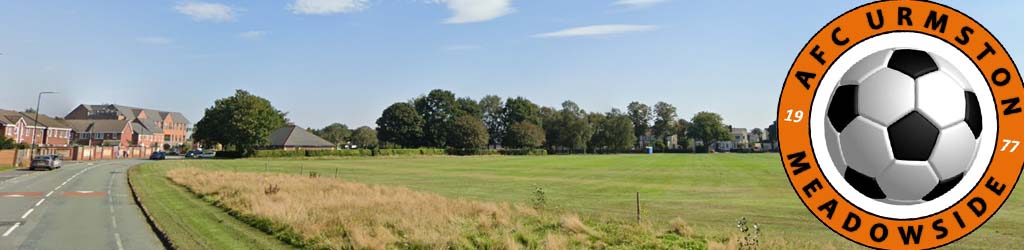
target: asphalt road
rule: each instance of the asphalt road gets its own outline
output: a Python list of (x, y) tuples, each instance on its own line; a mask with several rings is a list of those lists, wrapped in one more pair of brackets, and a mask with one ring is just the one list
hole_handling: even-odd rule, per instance
[(162, 245), (147, 223), (131, 196), (126, 177), (127, 168), (142, 162), (135, 160), (84, 162), (69, 164), (58, 170), (32, 172), (0, 183), (0, 249), (80, 249), (84, 250), (163, 249)]

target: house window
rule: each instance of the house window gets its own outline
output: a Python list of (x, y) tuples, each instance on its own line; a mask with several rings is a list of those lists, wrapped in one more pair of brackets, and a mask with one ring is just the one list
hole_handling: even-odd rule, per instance
[(120, 139), (119, 136), (119, 134), (113, 134), (113, 139), (117, 140)]
[(101, 140), (99, 139), (103, 139), (103, 133), (95, 133), (95, 135), (94, 139)]

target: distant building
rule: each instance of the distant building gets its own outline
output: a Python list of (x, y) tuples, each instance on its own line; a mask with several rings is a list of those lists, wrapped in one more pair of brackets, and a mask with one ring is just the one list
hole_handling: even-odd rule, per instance
[(721, 152), (728, 152), (739, 148), (740, 145), (745, 145), (750, 146), (749, 141), (747, 129), (743, 128), (732, 128), (730, 132), (731, 140), (729, 141), (719, 141), (714, 144), (715, 150)]
[(265, 148), (272, 149), (295, 150), (310, 149), (334, 149), (336, 145), (315, 135), (300, 127), (291, 125), (273, 131), (269, 137), (269, 145)]
[[(94, 121), (107, 120), (127, 121), (131, 130), (130, 143), (134, 145), (157, 147), (165, 145), (176, 147), (185, 143), (188, 139), (191, 123), (180, 113), (133, 107), (113, 104), (95, 105), (83, 105), (78, 106), (65, 117), (66, 120), (90, 120)], [(94, 133), (87, 131), (82, 131), (82, 133)]]
[(71, 126), (73, 133), (73, 140), (77, 145), (100, 146), (119, 146), (146, 145), (136, 143), (133, 139), (133, 130), (130, 122), (126, 120), (65, 120), (65, 122)]
[(5, 110), (0, 110), (0, 134), (18, 143), (30, 144), (34, 143), (43, 146), (68, 146), (71, 136), (71, 128), (62, 121), (45, 115), (38, 115), (38, 121), (36, 121), (36, 113), (30, 113), (20, 112)]

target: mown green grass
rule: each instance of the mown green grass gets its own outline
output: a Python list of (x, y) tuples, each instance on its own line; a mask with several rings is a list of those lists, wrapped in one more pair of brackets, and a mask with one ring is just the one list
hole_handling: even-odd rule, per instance
[(0, 165), (0, 172), (5, 171), (16, 169), (12, 166), (6, 166)]
[[(412, 158), (358, 158), (327, 160), (262, 159), (250, 160), (168, 161), (151, 168), (163, 170), (188, 166), (220, 170), (288, 172), (298, 174), (313, 171), (324, 177), (332, 177), (338, 172), (338, 178), (365, 183), (401, 186), (433, 192), (452, 197), (464, 197), (487, 201), (507, 201), (529, 203), (537, 186), (543, 188), (550, 207), (604, 220), (632, 223), (635, 219), (635, 195), (640, 192), (643, 219), (666, 227), (671, 218), (680, 217), (689, 222), (700, 235), (709, 239), (723, 241), (736, 233), (735, 221), (742, 216), (761, 224), (762, 242), (773, 248), (821, 248), (827, 246), (842, 248), (859, 248), (829, 230), (814, 218), (797, 198), (788, 182), (777, 154), (662, 154), (658, 155), (590, 155), (523, 157), (434, 157)], [(1019, 195), (1010, 199), (1000, 212), (982, 228), (948, 248), (985, 248), (1008, 249), (1017, 247), (1024, 242), (1024, 231), (1018, 230), (1024, 221), (1023, 199)], [(162, 180), (158, 185), (174, 185)]]
[(292, 249), (294, 248), (270, 236), (235, 219), (221, 209), (214, 206), (209, 202), (199, 198), (184, 188), (170, 182), (165, 176), (167, 168), (148, 164), (133, 168), (129, 171), (139, 199), (166, 233), (176, 249), (186, 250), (197, 249)]

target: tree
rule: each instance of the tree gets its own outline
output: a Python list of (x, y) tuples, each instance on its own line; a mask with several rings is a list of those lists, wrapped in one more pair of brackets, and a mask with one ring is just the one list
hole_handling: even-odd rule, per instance
[(464, 115), (455, 119), (448, 134), (448, 145), (455, 148), (464, 149), (469, 149), (480, 148), (487, 145), (489, 138), (486, 128), (480, 118), (469, 115)]
[(716, 113), (703, 111), (693, 115), (695, 116), (691, 119), (692, 125), (687, 129), (687, 134), (692, 138), (704, 142), (705, 147), (709, 147), (713, 143), (719, 141), (727, 140), (731, 139), (730, 134), (731, 131), (724, 125), (722, 117)]
[(424, 119), (416, 111), (414, 106), (409, 103), (400, 102), (393, 104), (384, 110), (381, 117), (377, 119), (376, 123), (378, 127), (378, 138), (384, 142), (397, 144), (403, 147), (417, 147), (421, 145), (423, 135)]
[(463, 97), (456, 100), (456, 106), (455, 110), (452, 115), (453, 117), (468, 116), (478, 118), (482, 118), (482, 109), (476, 101), (468, 97)]
[(377, 135), (377, 131), (367, 126), (363, 126), (358, 128), (352, 133), (351, 138), (351, 143), (361, 148), (375, 148), (378, 143)]
[(777, 121), (774, 121), (768, 128), (766, 132), (768, 135), (768, 137), (771, 142), (775, 142), (779, 141), (778, 132), (778, 125)]
[(511, 148), (536, 148), (542, 146), (546, 141), (545, 131), (539, 126), (530, 122), (524, 122), (526, 121), (513, 124), (509, 127), (504, 139), (503, 140), (503, 146)]
[(423, 117), (424, 122), (423, 131), (423, 145), (433, 147), (443, 147), (447, 146), (447, 133), (450, 129), (450, 123), (455, 117), (455, 113), (458, 112), (455, 95), (451, 92), (446, 90), (436, 89), (431, 91), (425, 96), (418, 98), (414, 101), (415, 108), (418, 114)]
[(288, 121), (285, 117), (286, 113), (274, 108), (268, 100), (251, 94), (243, 90), (236, 90), (235, 96), (217, 100), (212, 107), (206, 109), (204, 116), (200, 121), (196, 123), (193, 138), (207, 145), (220, 144), (233, 146), (247, 155), (252, 153), (256, 148), (268, 144), (268, 137), (273, 131), (286, 125)]
[(504, 123), (506, 126), (521, 122), (529, 122), (539, 126), (541, 126), (543, 120), (540, 112), (541, 108), (529, 100), (522, 97), (517, 97), (515, 98), (508, 98), (502, 111), (503, 115)]
[(3, 136), (0, 136), (0, 150), (13, 149), (17, 148), (17, 145), (14, 140), (11, 139)]
[(499, 97), (495, 95), (488, 95), (480, 99), (479, 104), (482, 114), (482, 119), (490, 137), (489, 144), (495, 146), (501, 144), (504, 136), (505, 126), (502, 116), (503, 116), (503, 100)]
[(349, 137), (351, 136), (352, 132), (346, 125), (338, 123), (334, 123), (327, 126), (322, 129), (314, 131), (316, 135), (332, 143), (336, 146), (348, 143)]
[(675, 124), (677, 117), (676, 108), (670, 104), (663, 102), (659, 102), (655, 104), (654, 112), (655, 110), (656, 117), (653, 128), (654, 135), (660, 140), (662, 140), (666, 137), (671, 135), (675, 132)]
[(692, 126), (691, 122), (686, 119), (678, 119), (676, 123), (676, 130), (675, 134), (677, 135), (677, 145), (681, 148), (686, 149), (690, 149), (691, 145), (690, 138), (687, 134), (687, 131), (691, 125)]
[(603, 148), (610, 152), (621, 152), (631, 149), (636, 142), (636, 137), (633, 133), (633, 125), (631, 119), (627, 116), (613, 110), (613, 111), (607, 114), (597, 123), (595, 123), (594, 134), (591, 139), (592, 143), (592, 147)]
[(627, 107), (627, 114), (631, 119), (634, 126), (634, 135), (639, 138), (645, 134), (647, 130), (650, 126), (650, 122), (653, 117), (651, 111), (650, 107), (642, 103), (634, 101), (630, 103)]
[(544, 127), (548, 144), (553, 149), (560, 147), (571, 151), (582, 150), (586, 150), (591, 137), (593, 135), (593, 131), (587, 119), (585, 111), (579, 108), (578, 105), (571, 101), (565, 101), (562, 105), (562, 109), (553, 114), (549, 119), (544, 121)]

